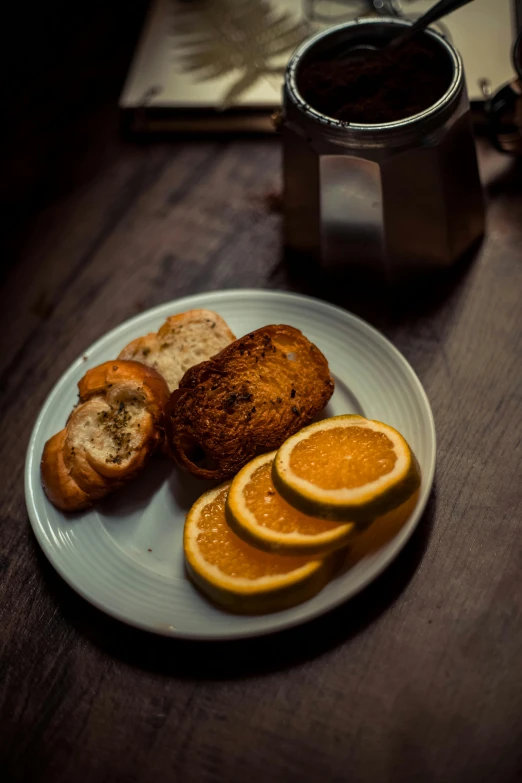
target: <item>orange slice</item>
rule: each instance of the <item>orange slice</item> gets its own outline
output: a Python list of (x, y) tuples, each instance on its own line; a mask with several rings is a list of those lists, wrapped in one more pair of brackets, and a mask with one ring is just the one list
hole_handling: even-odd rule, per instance
[(243, 613), (259, 613), (275, 611), (293, 606), (311, 597), (324, 586), (333, 572), (334, 562), (332, 557), (325, 560), (269, 554), (258, 550), (238, 538), (228, 525), (225, 516), (225, 504), (230, 482), (209, 491), (196, 501), (187, 516), (184, 532), (184, 552), (188, 572), (194, 582), (210, 599), (232, 611)]
[(300, 512), (287, 503), (275, 489), (272, 479), (272, 465), (276, 451), (257, 457), (240, 470), (232, 482), (226, 502), (226, 516), (230, 526), (239, 537), (256, 547), (268, 551), (294, 555), (313, 555), (324, 554), (344, 546), (357, 530), (353, 523), (343, 524), (313, 517)]
[(303, 513), (343, 522), (352, 521), (358, 524), (367, 524), (377, 517), (401, 505), (417, 490), (420, 484), (420, 472), (418, 464), (407, 442), (399, 432), (388, 425), (356, 415), (344, 415), (323, 420), (306, 427), (288, 439), (279, 449), (273, 462), (273, 480), (276, 488), (286, 501)]

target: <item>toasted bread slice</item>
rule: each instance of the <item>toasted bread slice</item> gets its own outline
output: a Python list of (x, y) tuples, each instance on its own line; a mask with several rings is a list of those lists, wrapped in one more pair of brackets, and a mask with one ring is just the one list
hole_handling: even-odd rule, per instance
[(137, 362), (117, 360), (105, 363), (88, 371), (79, 383), (80, 401), (70, 415), (65, 428), (47, 442), (42, 456), (41, 471), (43, 486), (51, 502), (60, 509), (71, 511), (89, 507), (93, 502), (112, 492), (134, 477), (142, 468), (163, 438), (164, 412), (169, 396), (166, 381), (158, 372)]
[(186, 371), (192, 366), (210, 358), (236, 339), (224, 320), (214, 312), (200, 309), (169, 317), (157, 333), (150, 333), (129, 343), (119, 354), (120, 359), (139, 361), (154, 368), (164, 376), (171, 392), (178, 387), (181, 379)]
[(324, 408), (333, 393), (334, 383), (324, 356), (299, 330), (287, 325), (274, 325), (261, 328), (234, 342), (213, 358), (195, 366), (187, 372), (181, 381), (180, 388), (172, 393), (167, 409), (166, 430), (169, 451), (179, 465), (198, 477), (221, 480), (232, 476), (257, 454), (278, 448), (285, 439), (310, 423), (315, 414)]

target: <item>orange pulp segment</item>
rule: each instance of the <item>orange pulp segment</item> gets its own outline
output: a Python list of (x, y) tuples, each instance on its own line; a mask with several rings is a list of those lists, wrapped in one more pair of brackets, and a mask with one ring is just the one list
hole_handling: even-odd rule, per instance
[(356, 532), (355, 525), (351, 523), (342, 524), (326, 519), (321, 515), (313, 516), (296, 509), (285, 500), (277, 490), (273, 482), (273, 465), (276, 452), (271, 452), (257, 457), (241, 469), (232, 482), (225, 506), (227, 520), (234, 532), (247, 543), (265, 551), (279, 553), (287, 556), (316, 555), (322, 556), (343, 547)]
[(311, 561), (308, 557), (290, 557), (266, 553), (242, 541), (231, 529), (225, 520), (225, 503), (229, 487), (225, 487), (202, 509), (199, 519), (197, 541), (200, 552), (206, 562), (216, 567), (224, 574), (231, 577), (255, 580), (264, 577), (288, 573), (302, 567)]
[(245, 502), (248, 509), (256, 518), (258, 525), (285, 534), (296, 532), (304, 535), (313, 536), (338, 528), (339, 524), (303, 514), (288, 504), (275, 489), (272, 479), (272, 459), (256, 469), (243, 490)]
[(356, 426), (319, 430), (295, 445), (290, 456), (290, 466), (295, 475), (319, 487), (329, 490), (360, 487), (370, 483), (391, 472), (397, 460), (393, 442), (384, 433), (366, 428)]
[(197, 587), (213, 601), (234, 612), (253, 614), (276, 611), (293, 606), (311, 597), (325, 586), (339, 562), (332, 556), (314, 559), (309, 556), (282, 556), (278, 554), (268, 554), (238, 538), (228, 525), (225, 514), (225, 505), (230, 487), (229, 482), (207, 492), (194, 503), (186, 519), (183, 543), (186, 566), (189, 575)]

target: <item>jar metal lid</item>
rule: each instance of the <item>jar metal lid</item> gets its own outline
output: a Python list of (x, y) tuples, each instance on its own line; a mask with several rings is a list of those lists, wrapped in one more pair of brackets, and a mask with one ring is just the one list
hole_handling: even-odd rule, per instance
[(309, 118), (315, 120), (334, 132), (360, 132), (365, 134), (376, 134), (400, 132), (410, 129), (412, 125), (420, 124), (435, 118), (454, 105), (462, 92), (464, 80), (462, 59), (459, 54), (445, 38), (434, 30), (428, 29), (423, 33), (437, 41), (440, 46), (445, 49), (453, 65), (453, 78), (447, 90), (437, 102), (424, 111), (401, 120), (378, 124), (370, 124), (350, 123), (329, 117), (312, 107), (302, 96), (297, 84), (297, 72), (303, 57), (315, 46), (326, 39), (347, 32), (355, 32), (375, 26), (382, 28), (392, 26), (410, 26), (411, 22), (390, 17), (382, 17), (375, 19), (363, 19), (344, 23), (320, 32), (305, 41), (293, 54), (287, 66), (285, 78), (285, 92), (295, 106)]

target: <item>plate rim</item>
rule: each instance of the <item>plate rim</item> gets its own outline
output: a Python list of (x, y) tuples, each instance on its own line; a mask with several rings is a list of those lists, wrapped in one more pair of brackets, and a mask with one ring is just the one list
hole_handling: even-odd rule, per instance
[[(24, 475), (24, 489), (25, 501), (31, 527), (39, 545), (47, 559), (67, 585), (85, 600), (103, 613), (127, 625), (157, 635), (189, 641), (223, 642), (265, 636), (306, 624), (319, 617), (328, 614), (341, 605), (351, 600), (384, 572), (406, 545), (422, 518), (432, 490), (435, 472), (437, 447), (435, 422), (428, 396), (414, 369), (403, 354), (382, 332), (362, 318), (348, 310), (317, 297), (278, 289), (233, 288), (206, 291), (170, 300), (130, 317), (102, 335), (80, 354), (64, 371), (49, 392), (34, 422), (26, 452)], [(106, 340), (114, 339), (130, 325), (137, 326), (143, 320), (147, 320), (171, 308), (205, 307), (206, 300), (212, 300), (216, 308), (216, 300), (236, 299), (242, 295), (282, 301), (290, 299), (318, 305), (342, 317), (356, 322), (368, 331), (390, 351), (406, 372), (416, 388), (425, 408), (430, 439), (429, 470), (424, 474), (426, 490), (413, 512), (402, 535), (397, 537), (387, 554), (374, 570), (368, 573), (347, 597), (339, 596), (325, 607), (318, 607), (305, 617), (299, 616), (284, 618), (270, 626), (259, 629), (233, 629), (219, 635), (202, 632), (180, 631), (174, 628), (148, 625), (104, 604), (90, 595), (74, 582), (63, 568), (54, 546), (47, 536), (37, 510), (31, 478), (35, 460), (35, 443), (48, 410), (54, 398), (69, 381), (69, 376)]]

